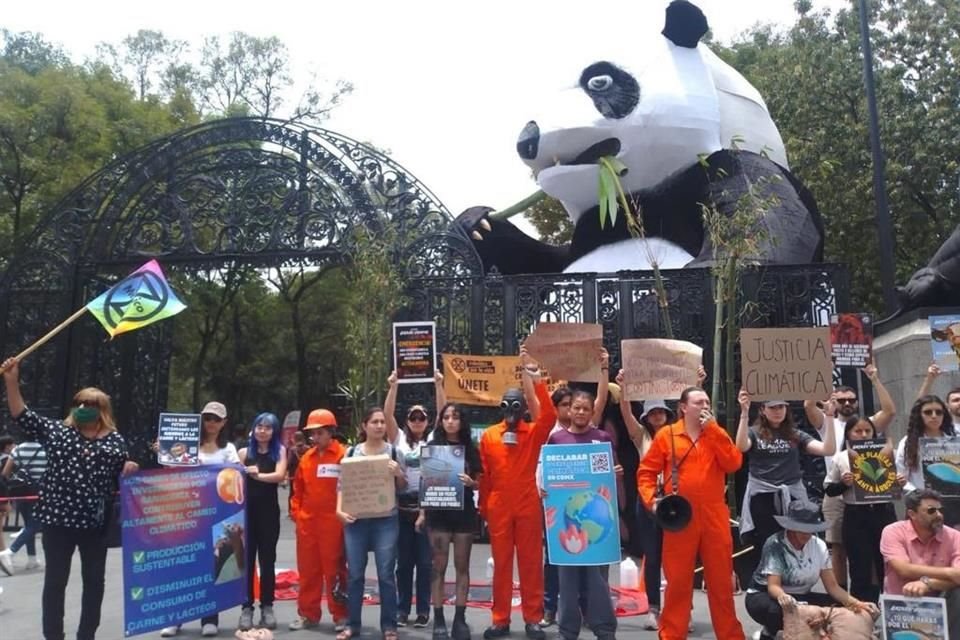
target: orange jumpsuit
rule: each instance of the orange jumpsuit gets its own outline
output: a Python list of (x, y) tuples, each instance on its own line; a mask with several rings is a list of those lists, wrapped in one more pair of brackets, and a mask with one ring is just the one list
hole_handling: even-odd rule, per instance
[(638, 488), (641, 500), (648, 510), (652, 510), (656, 495), (658, 474), (663, 473), (666, 495), (672, 492), (671, 474), (672, 458), (670, 433), (673, 433), (677, 462), (683, 460), (678, 473), (679, 494), (691, 502), (692, 520), (683, 530), (676, 532), (663, 531), (662, 563), (667, 583), (658, 637), (662, 640), (679, 640), (687, 637), (693, 591), (694, 571), (698, 554), (703, 563), (710, 613), (715, 635), (720, 640), (744, 640), (744, 632), (736, 616), (731, 578), (733, 570), (733, 540), (730, 532), (729, 513), (725, 498), (725, 475), (739, 469), (743, 457), (726, 431), (713, 420), (706, 424), (695, 444), (687, 434), (682, 419), (658, 431), (637, 472)]
[(540, 406), (540, 415), (534, 424), (520, 420), (516, 430), (517, 444), (503, 444), (502, 438), (507, 428), (504, 421), (494, 425), (484, 431), (480, 441), (480, 453), (483, 470), (480, 483), (479, 505), (481, 514), (487, 522), (494, 565), (492, 621), (494, 626), (506, 626), (510, 624), (514, 554), (516, 547), (523, 618), (526, 624), (536, 624), (542, 619), (544, 593), (542, 548), (543, 540), (543, 524), (541, 503), (535, 477), (541, 449), (556, 422), (556, 412), (545, 383), (537, 383), (535, 387)]
[(340, 463), (346, 451), (339, 441), (333, 439), (323, 452), (313, 446), (302, 456), (294, 478), (294, 495), (290, 506), (291, 514), (296, 524), (297, 563), (300, 580), (298, 603), (298, 614), (315, 621), (321, 619), (321, 601), (326, 590), (328, 610), (335, 621), (345, 621), (348, 616), (346, 603), (337, 601), (332, 597), (337, 579), (345, 592), (346, 586), (346, 571), (343, 526), (336, 516), (337, 488), (340, 472)]

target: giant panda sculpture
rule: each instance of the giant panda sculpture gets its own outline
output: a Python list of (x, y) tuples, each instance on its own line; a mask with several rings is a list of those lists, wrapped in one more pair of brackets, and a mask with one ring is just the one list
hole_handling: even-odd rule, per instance
[[(796, 264), (822, 260), (822, 231), (819, 213), (811, 195), (789, 171), (783, 142), (758, 91), (700, 41), (709, 29), (702, 10), (686, 0), (674, 0), (667, 8), (662, 35), (643, 59), (595, 58), (578, 71), (576, 87), (559, 96), (523, 128), (516, 145), (519, 156), (533, 171), (540, 188), (563, 204), (576, 228), (569, 246), (553, 246), (531, 238), (508, 222), (489, 218), (490, 207), (470, 207), (455, 222), (471, 237), (487, 271), (494, 267), (502, 273), (608, 272), (650, 268), (652, 262), (665, 269), (712, 264), (716, 252), (703, 224), (703, 205), (715, 206), (723, 215), (733, 214), (749, 184), (762, 186), (763, 197), (775, 205), (764, 215), (759, 251), (749, 259), (767, 264)], [(614, 155), (628, 168), (620, 183), (638, 205), (646, 239), (631, 238), (622, 211), (613, 227), (601, 228), (598, 212), (599, 157)]]

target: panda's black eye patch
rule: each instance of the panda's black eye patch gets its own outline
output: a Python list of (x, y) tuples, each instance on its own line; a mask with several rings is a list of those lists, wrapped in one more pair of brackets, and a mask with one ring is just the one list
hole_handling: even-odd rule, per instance
[(592, 100), (598, 111), (606, 118), (615, 119), (623, 118), (630, 114), (637, 106), (640, 96), (640, 88), (638, 82), (631, 74), (609, 62), (601, 61), (592, 64), (585, 68), (580, 76), (579, 85)]

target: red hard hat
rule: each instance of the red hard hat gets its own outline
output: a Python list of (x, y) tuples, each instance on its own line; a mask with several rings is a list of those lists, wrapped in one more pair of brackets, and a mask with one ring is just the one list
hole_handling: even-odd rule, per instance
[(310, 412), (303, 430), (326, 427), (336, 428), (337, 426), (336, 416), (330, 411), (325, 409), (317, 409)]

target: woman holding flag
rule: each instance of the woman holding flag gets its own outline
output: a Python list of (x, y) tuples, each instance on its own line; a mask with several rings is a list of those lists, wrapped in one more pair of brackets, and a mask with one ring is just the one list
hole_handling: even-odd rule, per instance
[(43, 542), (46, 560), (42, 602), (42, 625), (44, 640), (64, 640), (64, 615), (65, 593), (74, 551), (79, 548), (83, 587), (77, 640), (93, 640), (100, 622), (100, 614), (104, 591), (107, 548), (105, 531), (119, 475), (137, 470), (137, 465), (128, 459), (126, 442), (116, 429), (109, 396), (99, 389), (92, 387), (82, 389), (73, 396), (70, 413), (62, 422), (38, 415), (27, 407), (19, 388), (19, 363), (17, 358), (7, 358), (2, 367), (9, 412), (28, 438), (42, 444), (47, 450), (48, 472), (42, 481), (35, 516), (43, 528)]

